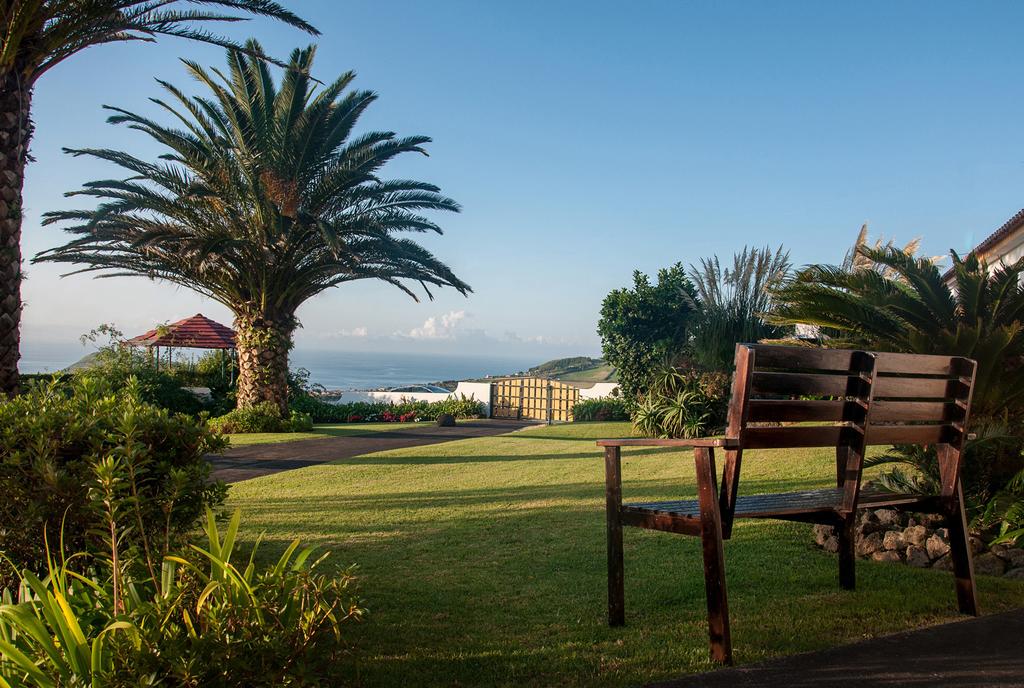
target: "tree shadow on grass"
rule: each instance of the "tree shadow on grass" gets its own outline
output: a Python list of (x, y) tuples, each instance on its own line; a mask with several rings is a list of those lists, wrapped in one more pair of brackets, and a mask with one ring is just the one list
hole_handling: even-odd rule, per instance
[[(540, 461), (585, 459), (603, 463), (603, 453), (599, 450), (592, 451), (526, 454), (522, 453), (484, 455), (472, 453), (450, 455), (440, 454), (414, 455), (391, 453), (399, 451), (406, 452), (408, 449), (391, 450), (332, 460), (330, 464), (356, 464), (365, 465), (369, 464), (390, 465), (417, 464), (423, 465), (436, 464), (505, 462), (516, 461)], [(632, 457), (661, 455), (667, 453), (661, 449), (647, 449), (632, 451), (628, 456)]]
[[(362, 509), (399, 508), (404, 510), (444, 506), (459, 508), (475, 504), (495, 503), (507, 508), (520, 504), (557, 500), (586, 502), (604, 512), (604, 483), (596, 481), (584, 482), (480, 488), (458, 488), (450, 490), (425, 490), (360, 494), (317, 494), (314, 499), (303, 500), (292, 497), (265, 497), (258, 491), (244, 498), (259, 503), (260, 510), (281, 508), (297, 516), (305, 512), (319, 512), (326, 509), (358, 511)], [(695, 480), (681, 481), (677, 484), (663, 478), (630, 480), (623, 500), (638, 499), (683, 499), (696, 496)], [(822, 480), (812, 479), (780, 481), (749, 479), (742, 482), (742, 494), (760, 494), (772, 492), (799, 491), (823, 487)], [(330, 478), (310, 476), (311, 480), (325, 484)]]
[[(570, 483), (544, 486), (316, 497), (308, 500), (252, 496), (263, 526), (269, 530), (265, 555), (273, 559), (296, 529), (324, 527), (321, 541), (341, 542), (335, 560), (360, 563), (363, 594), (372, 613), (365, 625), (351, 629), (356, 650), (340, 669), (357, 673), (364, 685), (509, 685), (551, 685), (634, 684), (708, 668), (700, 540), (628, 529), (626, 536), (627, 627), (611, 629), (605, 625), (605, 545), (604, 516), (598, 486)], [(809, 526), (746, 520), (726, 547), (726, 564), (738, 662), (748, 662), (779, 654), (812, 649), (954, 616), (953, 580), (949, 573), (870, 562), (859, 564), (859, 590), (853, 593), (837, 590), (835, 558), (811, 548)], [(1006, 581), (985, 581), (982, 590), (1024, 604), (1024, 586), (1012, 597)], [(441, 506), (464, 512), (418, 520), (413, 514)], [(642, 487), (652, 491), (668, 489), (662, 480)], [(543, 505), (548, 499), (567, 499), (569, 504)], [(396, 532), (374, 538), (383, 526)]]

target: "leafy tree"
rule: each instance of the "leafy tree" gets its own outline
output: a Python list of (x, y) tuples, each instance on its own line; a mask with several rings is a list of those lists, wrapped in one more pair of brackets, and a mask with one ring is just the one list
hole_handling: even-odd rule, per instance
[(5, 0), (0, 17), (0, 394), (15, 395), (19, 388), (18, 362), (19, 358), (21, 302), (21, 250), (22, 192), (33, 127), (31, 119), (32, 92), (37, 80), (53, 67), (89, 47), (107, 43), (132, 41), (153, 42), (159, 35), (174, 36), (225, 46), (235, 46), (231, 40), (207, 32), (201, 26), (214, 22), (235, 22), (243, 19), (242, 13), (274, 18), (315, 34), (314, 28), (272, 0), (130, 0)]
[(731, 371), (734, 358), (735, 344), (739, 342), (753, 342), (783, 336), (784, 330), (778, 325), (769, 323), (765, 318), (773, 310), (772, 287), (782, 282), (790, 272), (789, 254), (780, 247), (773, 252), (767, 247), (760, 249), (744, 247), (743, 251), (734, 255), (732, 268), (722, 266), (717, 256), (702, 260), (699, 268), (691, 266), (689, 275), (695, 285), (698, 298), (690, 348), (693, 360), (708, 370)]
[(238, 405), (242, 408), (270, 401), (287, 412), (288, 354), (300, 304), (323, 291), (353, 280), (379, 279), (417, 298), (405, 280), (420, 285), (431, 298), (430, 286), (449, 286), (466, 295), (471, 288), (422, 246), (398, 235), (407, 232), (442, 232), (423, 212), (436, 210), (457, 211), (460, 207), (432, 184), (410, 180), (382, 180), (378, 175), (383, 166), (402, 153), (423, 153), (430, 138), (374, 131), (352, 136), (358, 119), (378, 96), (370, 91), (347, 90), (355, 76), (351, 71), (319, 89), (310, 77), (315, 48), (293, 51), (281, 84), (276, 84), (265, 61), (252, 56), (262, 52), (259, 45), (250, 41), (247, 52), (228, 50), (228, 75), (185, 61), (188, 72), (209, 90), (213, 97), (188, 97), (172, 85), (161, 81), (171, 102), (159, 101), (185, 127), (177, 130), (117, 107), (109, 121), (143, 131), (167, 149), (160, 162), (148, 162), (117, 150), (79, 150), (71, 152), (113, 162), (131, 173), (128, 178), (92, 182), (75, 194), (101, 199), (94, 209), (49, 213), (46, 223), (60, 222), (77, 237), (64, 246), (42, 253), (36, 260), (69, 262), (82, 266), (81, 272), (100, 271), (162, 279), (191, 289), (228, 306), (235, 316), (239, 360)]
[(656, 282), (652, 284), (648, 276), (638, 271), (633, 272), (634, 287), (614, 290), (603, 301), (598, 328), (605, 360), (616, 368), (620, 385), (627, 399), (634, 400), (646, 387), (652, 374), (685, 348), (689, 323), (693, 312), (695, 291), (681, 264), (677, 264), (669, 268), (658, 271)]

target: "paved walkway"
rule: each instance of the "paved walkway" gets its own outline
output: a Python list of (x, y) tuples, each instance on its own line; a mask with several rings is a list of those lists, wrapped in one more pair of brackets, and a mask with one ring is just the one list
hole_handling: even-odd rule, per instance
[(536, 425), (534, 421), (526, 422), (503, 420), (480, 420), (458, 424), (453, 427), (439, 427), (433, 424), (424, 423), (413, 428), (356, 435), (243, 446), (231, 449), (222, 454), (209, 457), (214, 466), (213, 476), (229, 483), (370, 453), (394, 449), (434, 444), (461, 439), (500, 435)]
[(846, 688), (876, 686), (891, 688), (956, 687), (961, 688), (1024, 687), (1024, 653), (1020, 650), (1024, 635), (1024, 609), (1011, 612), (964, 620), (837, 647), (822, 651), (795, 655), (764, 663), (721, 670), (664, 683), (651, 684), (650, 688), (810, 688)]

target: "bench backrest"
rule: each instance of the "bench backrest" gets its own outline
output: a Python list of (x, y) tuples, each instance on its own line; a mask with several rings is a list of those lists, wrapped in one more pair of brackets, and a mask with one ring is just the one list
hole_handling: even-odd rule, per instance
[(976, 368), (975, 361), (963, 357), (890, 353), (741, 343), (737, 347), (726, 437), (737, 438), (741, 449), (728, 452), (723, 486), (734, 495), (742, 449), (816, 447), (836, 447), (837, 456), (837, 486), (844, 489), (844, 506), (855, 509), (865, 448), (870, 445), (909, 444), (938, 445), (944, 497), (952, 494), (958, 478), (961, 452), (966, 435)]

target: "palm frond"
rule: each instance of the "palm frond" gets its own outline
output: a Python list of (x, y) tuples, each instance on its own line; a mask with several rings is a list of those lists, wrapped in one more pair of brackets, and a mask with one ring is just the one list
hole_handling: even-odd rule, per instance
[(95, 0), (88, 2), (68, 0), (14, 0), (3, 13), (0, 28), (0, 72), (20, 69), (20, 77), (30, 84), (59, 63), (89, 47), (116, 42), (152, 42), (158, 36), (171, 36), (222, 46), (259, 59), (279, 63), (262, 52), (258, 46), (240, 45), (229, 38), (206, 30), (204, 26), (245, 21), (250, 15), (272, 18), (314, 35), (320, 33), (312, 25), (278, 3), (267, 0), (122, 0)]

